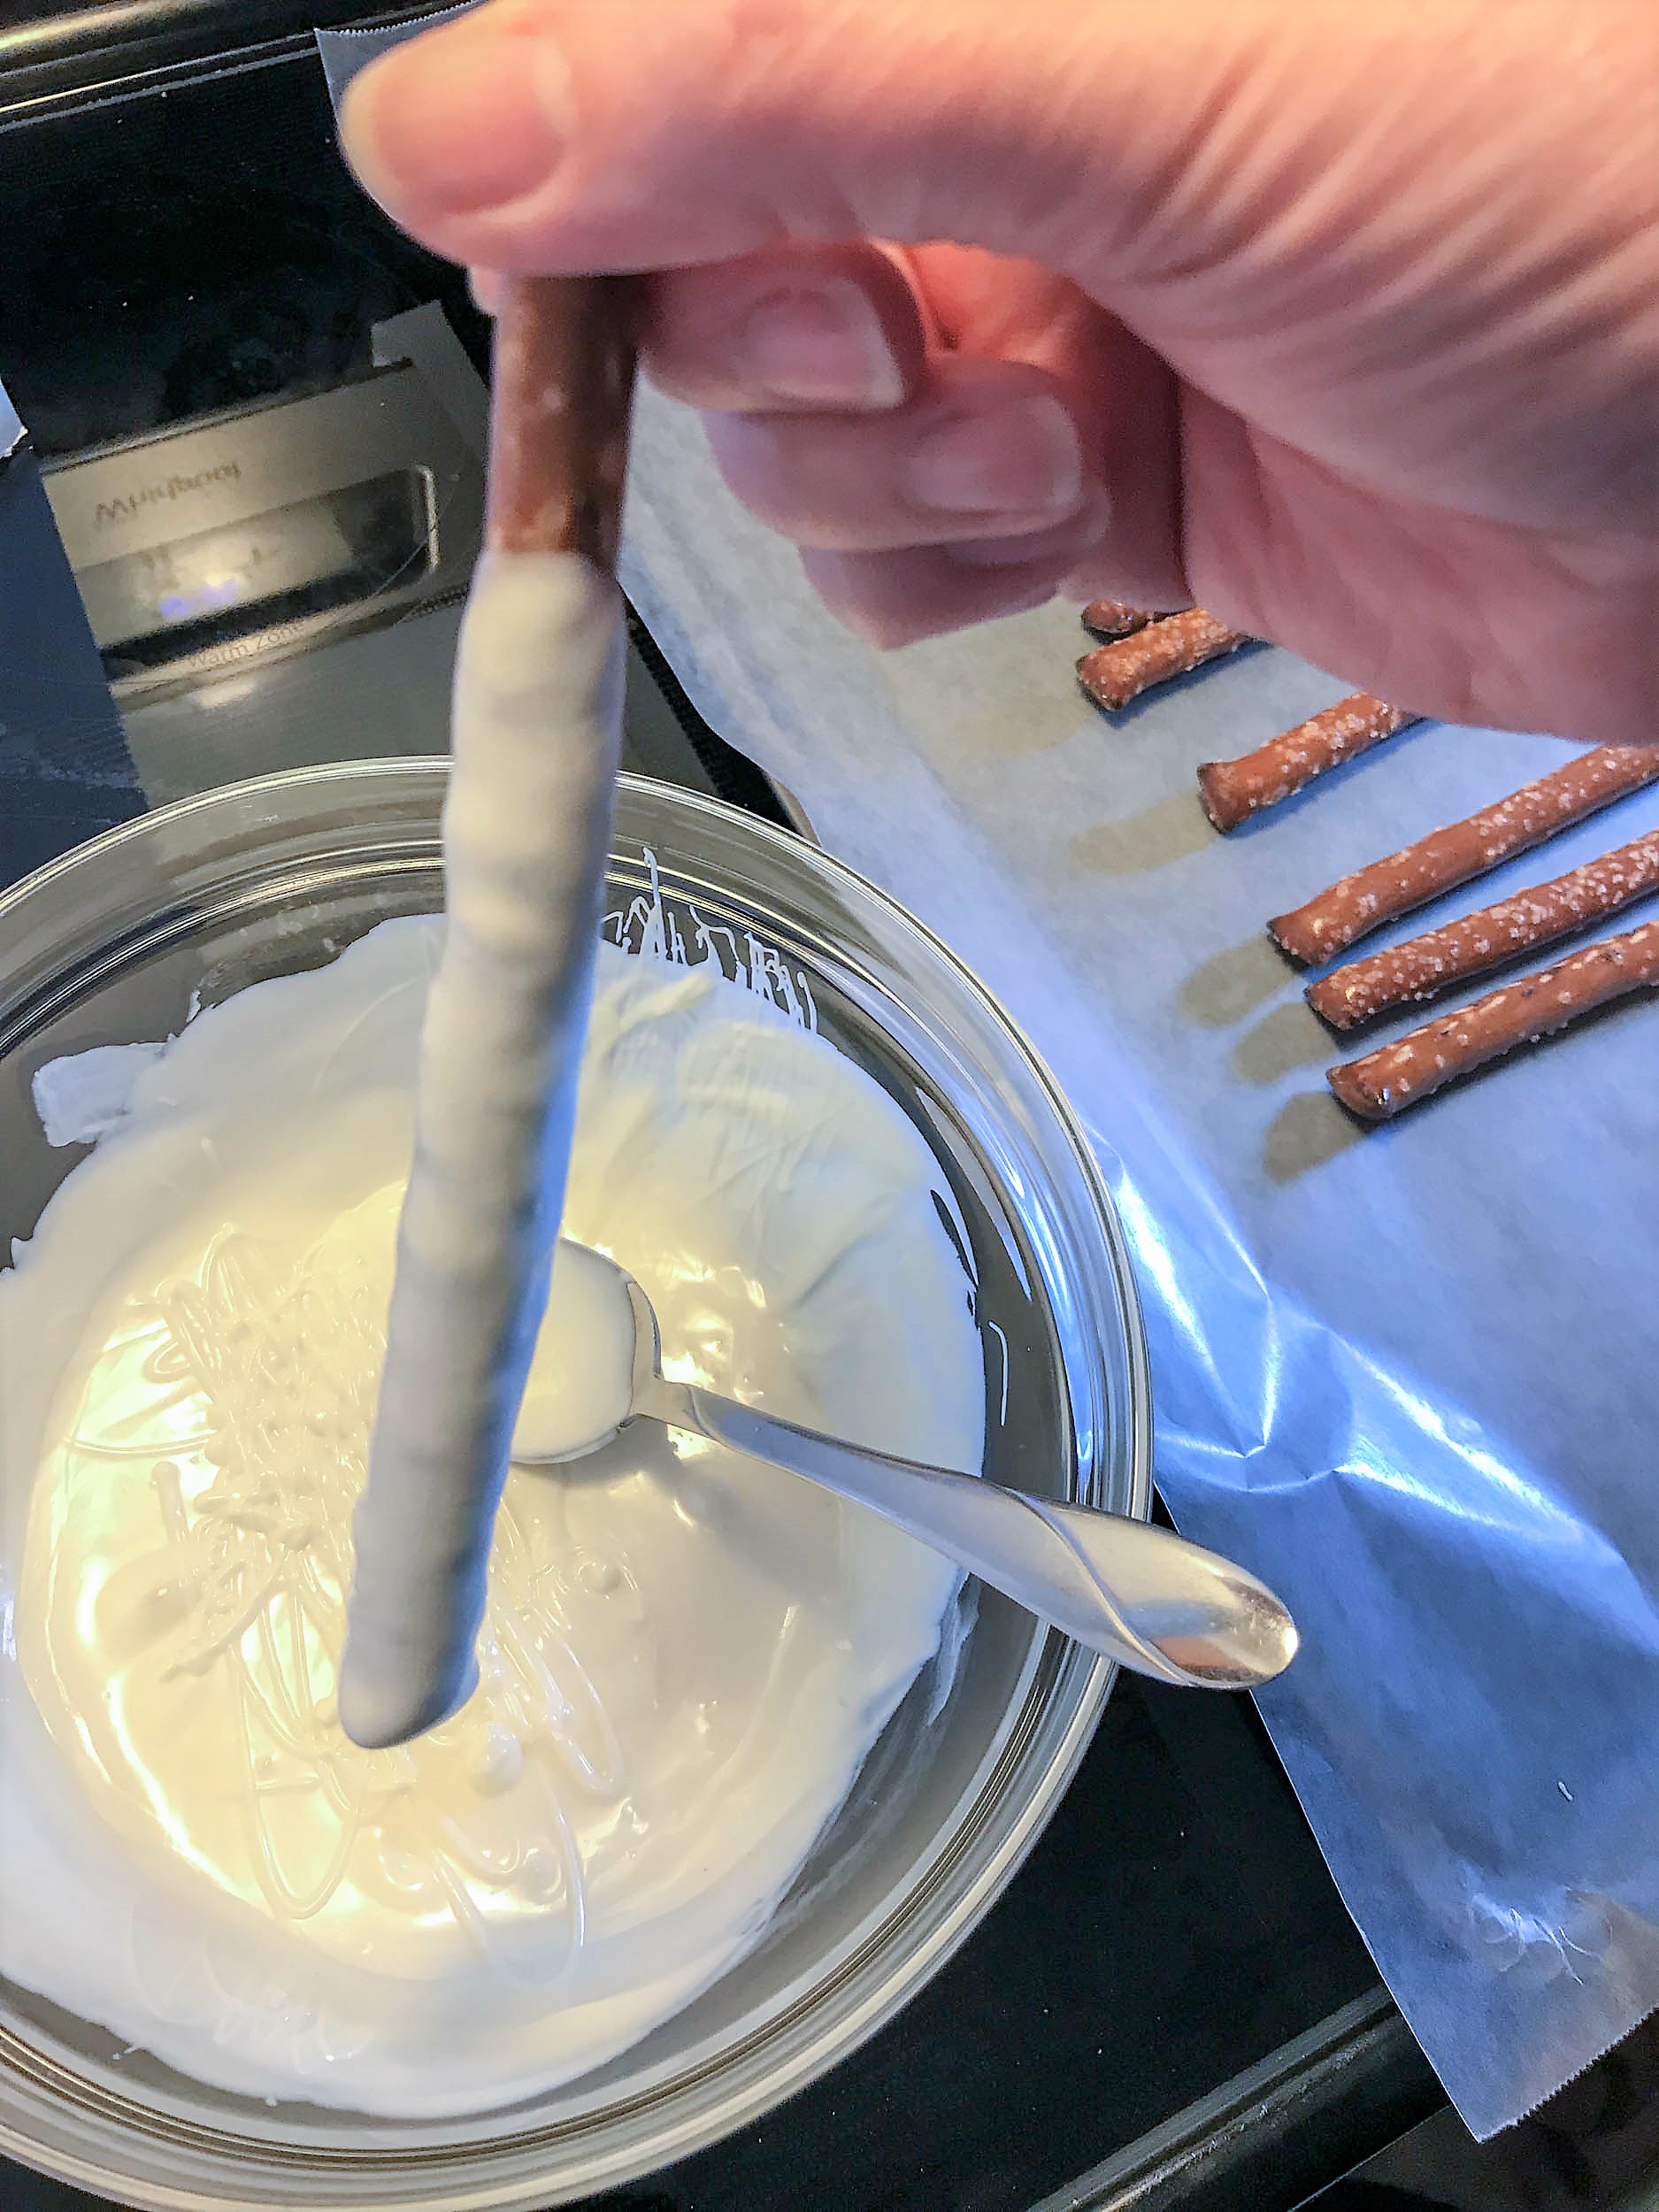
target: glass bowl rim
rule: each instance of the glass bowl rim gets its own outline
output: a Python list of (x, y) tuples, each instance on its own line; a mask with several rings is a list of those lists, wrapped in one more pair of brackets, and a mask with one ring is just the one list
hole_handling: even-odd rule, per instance
[[(653, 2139), (654, 2171), (751, 2124), (830, 2070), (894, 2017), (974, 1932), (1018, 1870), (1051, 1816), (1087, 1748), (1118, 1670), (1104, 1657), (1077, 1654), (1087, 1663), (1075, 1671), (1069, 1691), (1071, 1709), (1023, 1802), (919, 1943), (890, 1962), (856, 2002), (822, 2022), (774, 2067), (724, 2087), (717, 2103), (672, 2116)], [(1046, 1064), (1011, 1015), (949, 945), (890, 894), (798, 832), (766, 822), (726, 802), (653, 778), (623, 771), (618, 789), (667, 800), (685, 818), (706, 817), (732, 826), (782, 860), (871, 902), (974, 1001), (1025, 1064), (1078, 1171), (1110, 1271), (1123, 1325), (1122, 1354), (1130, 1392), (1125, 1416), (1130, 1517), (1149, 1518), (1152, 1496), (1152, 1386), (1142, 1311), (1125, 1232), (1083, 1129)], [(446, 787), (451, 764), (446, 755), (403, 755), (367, 760), (311, 764), (243, 779), (165, 803), (70, 848), (0, 892), (0, 933), (33, 897), (187, 822), (257, 800), (325, 787)], [(69, 2184), (96, 2191), (116, 2179), (126, 2189), (150, 2187), (22, 2132), (0, 2115), (0, 2151)], [(458, 2208), (527, 2204), (523, 2178), (510, 2173), (471, 2188), (447, 2200)], [(234, 2201), (194, 2195), (187, 2182), (181, 2188), (125, 2200), (157, 2208)], [(457, 2162), (512, 2144), (511, 2135), (455, 2144)], [(614, 2171), (582, 2181), (583, 2188), (626, 2186), (628, 2172)], [(435, 2201), (425, 2194), (381, 2203), (427, 2208)], [(4, 974), (0, 974), (0, 1015), (4, 1013)]]

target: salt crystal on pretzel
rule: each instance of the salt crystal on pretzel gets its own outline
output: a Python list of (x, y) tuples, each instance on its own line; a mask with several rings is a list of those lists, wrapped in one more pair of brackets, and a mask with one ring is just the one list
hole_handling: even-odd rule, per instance
[(1102, 641), (1112, 641), (1138, 634), (1160, 618), (1154, 614), (1116, 600), (1102, 598), (1089, 603), (1082, 611), (1081, 619), (1085, 627)]
[(1659, 886), (1659, 829), (1567, 873), (1448, 925), (1339, 968), (1308, 986), (1303, 995), (1331, 1027), (1347, 1032), (1404, 1002), (1426, 1001), (1524, 952), (1537, 950), (1620, 910)]
[(1600, 941), (1559, 964), (1518, 979), (1361, 1059), (1327, 1070), (1327, 1081), (1337, 1098), (1356, 1115), (1373, 1123), (1391, 1118), (1458, 1078), (1471, 1073), (1516, 1049), (1553, 1035), (1601, 1006), (1645, 988), (1659, 987), (1659, 922), (1649, 922), (1627, 933)]
[(1594, 813), (1659, 778), (1659, 746), (1601, 747), (1587, 752), (1488, 807), (1341, 879), (1300, 909), (1269, 921), (1269, 931), (1288, 956), (1303, 965), (1315, 965), (1341, 952), (1374, 929), (1550, 838)]
[(1154, 621), (1136, 634), (1102, 646), (1084, 656), (1076, 665), (1079, 679), (1086, 693), (1100, 706), (1110, 710), (1120, 709), (1148, 688), (1174, 678), (1253, 641), (1246, 634), (1228, 627), (1202, 609), (1194, 609)]
[(1212, 825), (1225, 834), (1252, 816), (1283, 802), (1321, 775), (1420, 720), (1421, 717), (1363, 693), (1354, 695), (1273, 738), (1251, 753), (1231, 760), (1204, 763), (1196, 770), (1202, 800)]
[(639, 311), (637, 286), (626, 277), (512, 277), (506, 280), (495, 326), (490, 455), (487, 482), (486, 542), (510, 553), (580, 552), (607, 574), (614, 570), (626, 472)]

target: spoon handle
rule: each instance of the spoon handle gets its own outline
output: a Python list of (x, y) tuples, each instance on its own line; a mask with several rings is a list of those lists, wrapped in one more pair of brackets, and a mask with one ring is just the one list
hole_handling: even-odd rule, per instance
[(1280, 1601), (1248, 1571), (1164, 1530), (1120, 1516), (1031, 1496), (974, 1478), (927, 1467), (830, 1439), (695, 1386), (658, 1379), (637, 1410), (793, 1472), (872, 1509), (1078, 1640), (1140, 1673), (1183, 1686), (1252, 1688), (1283, 1671), (1296, 1650), (1297, 1632)]

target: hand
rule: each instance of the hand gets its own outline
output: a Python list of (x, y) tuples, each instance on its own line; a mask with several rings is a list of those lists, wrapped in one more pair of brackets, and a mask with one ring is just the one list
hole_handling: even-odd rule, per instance
[(818, 591), (844, 618), (887, 644), (1038, 603), (1063, 589), (1162, 608), (1197, 603), (1394, 702), (1430, 714), (1623, 742), (1659, 736), (1659, 20), (1650, 0), (502, 0), (385, 56), (352, 86), (344, 141), (363, 180), (419, 239), (479, 270), (653, 271), (649, 365), (660, 384), (703, 408), (726, 477), (762, 518), (796, 541)]

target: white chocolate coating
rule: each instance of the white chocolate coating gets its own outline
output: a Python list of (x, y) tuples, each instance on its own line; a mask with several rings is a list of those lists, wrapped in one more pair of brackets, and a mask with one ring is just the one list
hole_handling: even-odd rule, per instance
[[(953, 1571), (887, 1525), (790, 1477), (645, 1425), (574, 1469), (509, 1476), (492, 1558), (480, 1692), (414, 1745), (375, 1753), (349, 1743), (334, 1709), (351, 1527), (378, 1375), (422, 1012), (442, 935), (433, 922), (386, 923), (324, 970), (256, 987), (197, 1018), (167, 1048), (134, 1047), (124, 1089), (108, 1060), (46, 1079), (58, 1137), (108, 1132), (62, 1186), (0, 1292), (0, 1971), (205, 2081), (249, 2093), (426, 2119), (508, 2103), (581, 2073), (649, 2032), (751, 1947), (952, 1612)], [(985, 1379), (964, 1277), (933, 1201), (939, 1170), (899, 1108), (835, 1048), (715, 972), (602, 949), (570, 1177), (566, 1226), (639, 1276), (660, 1316), (668, 1370), (818, 1426), (940, 1464), (979, 1464)]]
[(617, 586), (577, 554), (511, 554), (488, 549), (478, 564), (459, 641), (453, 698), (453, 764), (443, 818), (447, 929), (427, 1003), (416, 1095), (415, 1149), (400, 1225), (385, 1370), (356, 1534), (356, 1561), (339, 1701), (347, 1734), (368, 1748), (397, 1745), (454, 1712), (473, 1688), (490, 1539), (561, 1217), (619, 749), (624, 642)]

